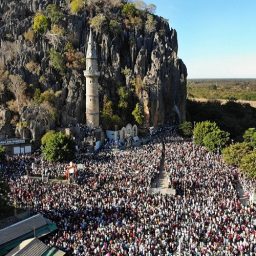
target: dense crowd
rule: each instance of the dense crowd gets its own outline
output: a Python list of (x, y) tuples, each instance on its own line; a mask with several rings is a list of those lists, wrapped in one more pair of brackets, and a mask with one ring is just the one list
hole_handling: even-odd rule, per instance
[[(136, 148), (120, 151), (103, 151), (96, 155), (79, 158), (79, 162), (85, 165), (84, 170), (79, 172), (75, 183), (68, 184), (63, 182), (43, 182), (39, 179), (32, 179), (26, 176), (19, 175), (22, 171), (17, 172), (15, 176), (8, 175), (11, 190), (10, 201), (21, 207), (31, 207), (36, 212), (40, 212), (57, 223), (58, 231), (46, 239), (47, 244), (56, 246), (72, 255), (103, 255), (107, 256), (118, 255), (174, 255), (179, 252), (183, 255), (256, 255), (256, 228), (253, 222), (256, 218), (256, 206), (251, 204), (246, 206), (242, 205), (237, 197), (236, 183), (245, 179), (239, 175), (236, 169), (227, 167), (218, 155), (207, 153), (204, 149), (193, 146), (191, 142), (184, 141), (179, 138), (164, 134), (160, 135), (147, 145)], [(170, 185), (176, 189), (176, 195), (151, 194), (150, 189), (152, 182), (160, 173), (162, 166), (170, 175)], [(164, 166), (160, 165), (162, 156), (164, 151)], [(26, 166), (26, 160), (23, 160), (22, 166)], [(250, 186), (255, 186), (255, 182), (251, 182)]]

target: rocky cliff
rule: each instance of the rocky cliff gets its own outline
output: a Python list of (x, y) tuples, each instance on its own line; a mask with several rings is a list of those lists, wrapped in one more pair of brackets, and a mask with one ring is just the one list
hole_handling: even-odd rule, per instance
[(0, 0), (0, 134), (13, 135), (14, 131), (30, 130), (34, 138), (40, 136), (45, 130), (59, 126), (65, 126), (79, 122), (84, 122), (85, 104), (85, 79), (82, 72), (85, 67), (85, 54), (90, 27), (93, 29), (97, 45), (98, 59), (100, 71), (100, 109), (105, 108), (106, 100), (110, 102), (113, 109), (113, 114), (118, 115), (123, 123), (134, 122), (132, 112), (138, 102), (143, 110), (144, 120), (144, 125), (148, 126), (174, 122), (174, 119), (181, 121), (185, 119), (186, 84), (187, 70), (182, 60), (177, 57), (178, 50), (177, 35), (176, 31), (170, 27), (166, 20), (153, 14), (146, 7), (137, 9), (132, 4), (119, 0), (104, 1), (100, 0), (71, 0), (71, 2), (64, 0), (14, 0), (10, 1)]

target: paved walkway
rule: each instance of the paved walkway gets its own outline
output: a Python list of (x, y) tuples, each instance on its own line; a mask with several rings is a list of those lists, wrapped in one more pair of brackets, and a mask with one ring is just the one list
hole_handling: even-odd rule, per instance
[(239, 181), (238, 181), (236, 185), (236, 189), (241, 203), (245, 206), (247, 206), (249, 203), (249, 199), (245, 194), (245, 192), (242, 186)]
[(160, 162), (160, 172), (158, 176), (153, 181), (151, 185), (150, 193), (154, 194), (157, 193), (166, 194), (170, 194), (175, 195), (175, 189), (169, 188), (169, 176), (167, 172), (166, 172), (164, 168), (165, 154), (165, 145), (163, 141), (162, 143), (162, 154)]

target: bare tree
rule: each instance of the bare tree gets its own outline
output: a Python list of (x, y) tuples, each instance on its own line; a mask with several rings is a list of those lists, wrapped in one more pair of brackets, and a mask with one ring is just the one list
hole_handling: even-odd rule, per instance
[(27, 87), (27, 85), (21, 77), (22, 76), (16, 75), (10, 75), (9, 77), (11, 82), (10, 85), (10, 89), (11, 91), (14, 95), (15, 96), (18, 109), (18, 112), (20, 112), (22, 107), (27, 104), (27, 100), (26, 96), (25, 91)]

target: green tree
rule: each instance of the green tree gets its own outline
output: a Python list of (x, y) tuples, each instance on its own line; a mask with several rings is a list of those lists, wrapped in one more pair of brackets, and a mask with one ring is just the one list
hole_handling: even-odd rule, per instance
[(121, 110), (122, 109), (126, 110), (128, 106), (128, 102), (129, 94), (125, 87), (121, 86), (121, 88), (120, 86), (118, 90), (119, 100), (118, 106)]
[(142, 125), (144, 121), (144, 112), (142, 107), (141, 104), (137, 103), (134, 110), (133, 110), (132, 114), (136, 122), (140, 125)]
[(36, 88), (34, 93), (33, 100), (36, 105), (40, 105), (41, 101), (41, 92), (39, 88)]
[(156, 25), (157, 23), (153, 15), (149, 14), (148, 13), (147, 18), (145, 25), (145, 28), (146, 32), (151, 33), (156, 31)]
[(121, 24), (116, 20), (111, 20), (109, 24), (110, 31), (116, 36), (120, 34), (122, 30), (121, 28)]
[(123, 6), (122, 10), (122, 14), (129, 17), (134, 17), (136, 15), (137, 11), (137, 10), (134, 4), (132, 3), (127, 3)]
[(105, 95), (104, 94), (103, 101), (103, 114), (105, 114), (111, 116), (113, 115), (113, 104), (111, 100)]
[(59, 21), (63, 19), (64, 16), (59, 7), (55, 4), (49, 4), (46, 8), (46, 12), (48, 17), (54, 25), (55, 24), (59, 22)]
[(1, 144), (0, 146), (0, 161), (4, 161), (5, 159), (5, 149)]
[(250, 143), (251, 146), (256, 147), (256, 128), (251, 128), (247, 129), (243, 135), (244, 141)]
[(54, 106), (56, 102), (56, 96), (53, 90), (51, 89), (49, 89), (47, 90), (42, 93), (41, 93), (39, 101), (40, 103), (44, 102), (48, 102), (50, 105)]
[(70, 5), (70, 10), (72, 14), (76, 14), (80, 12), (85, 6), (85, 0), (71, 0)]
[(93, 29), (98, 33), (101, 29), (102, 31), (102, 28), (106, 22), (106, 18), (102, 13), (100, 14), (99, 14), (94, 17), (90, 20), (90, 24)]
[(64, 134), (64, 133), (60, 132), (56, 132), (50, 131), (43, 136), (41, 140), (42, 144), (42, 149), (43, 155), (46, 160), (51, 162), (54, 161), (58, 161), (62, 162), (65, 161), (69, 161), (73, 159), (75, 154), (75, 144), (71, 137)]
[(203, 139), (203, 143), (206, 148), (210, 151), (215, 152), (218, 150), (220, 150), (229, 142), (230, 138), (230, 134), (227, 132), (218, 129), (211, 132), (207, 133)]
[(193, 134), (193, 130), (192, 123), (187, 121), (184, 122), (179, 125), (179, 132), (182, 136), (187, 137), (191, 137)]
[(207, 121), (203, 121), (205, 122), (198, 122), (194, 128), (193, 133), (194, 139), (194, 143), (198, 145), (204, 145), (203, 140), (205, 136), (209, 133), (214, 131), (219, 130), (219, 128), (215, 122)]
[(41, 33), (45, 33), (47, 30), (49, 26), (49, 23), (47, 18), (43, 13), (39, 12), (34, 16), (33, 25), (33, 30), (36, 32)]
[(245, 172), (248, 176), (252, 178), (256, 178), (256, 152), (255, 150), (250, 153), (246, 155), (241, 159), (241, 163), (240, 166), (241, 170)]
[(62, 54), (53, 49), (51, 49), (50, 52), (50, 63), (53, 68), (60, 72), (60, 74), (64, 74), (65, 70), (65, 60)]
[(245, 142), (241, 142), (243, 143), (238, 143), (232, 144), (227, 147), (223, 149), (222, 154), (224, 161), (228, 164), (239, 166), (243, 157), (252, 151), (252, 150), (251, 146), (247, 143)]

